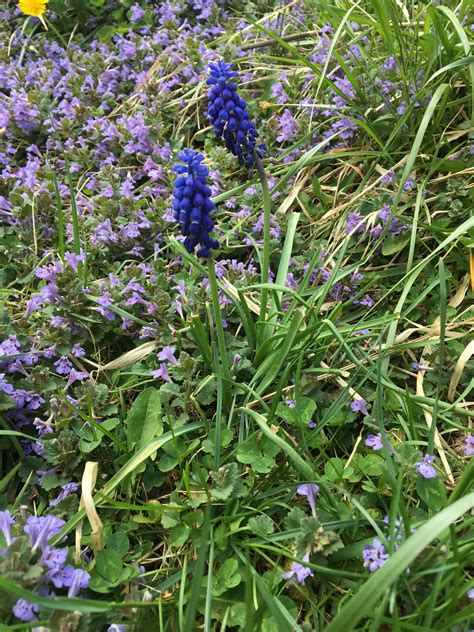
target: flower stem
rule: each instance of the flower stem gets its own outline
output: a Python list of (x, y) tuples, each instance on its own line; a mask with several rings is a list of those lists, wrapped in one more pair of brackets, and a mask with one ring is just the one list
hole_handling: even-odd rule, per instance
[(212, 252), (208, 258), (208, 265), (210, 288), (217, 338), (223, 382), (223, 395), (224, 405), (228, 404), (230, 400), (230, 373), (228, 364), (226, 347), (219, 300), (217, 279), (215, 271), (215, 264)]
[[(268, 182), (262, 162), (259, 156), (255, 154), (255, 162), (262, 187), (264, 216), (263, 245), (263, 253), (261, 271), (261, 281), (262, 285), (267, 284), (269, 279), (270, 259), (270, 237), (271, 201)], [(267, 288), (262, 287), (261, 291), (260, 314), (260, 319), (265, 322), (267, 311), (267, 300), (268, 292)]]

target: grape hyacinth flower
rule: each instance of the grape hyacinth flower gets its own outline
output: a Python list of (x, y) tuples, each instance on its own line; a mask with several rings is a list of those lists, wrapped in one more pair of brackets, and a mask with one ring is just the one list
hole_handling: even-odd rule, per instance
[(216, 135), (224, 140), (227, 148), (237, 157), (240, 165), (253, 166), (256, 154), (260, 157), (265, 156), (265, 146), (261, 143), (256, 147), (259, 134), (247, 111), (247, 102), (239, 96), (237, 83), (232, 80), (239, 75), (233, 70), (232, 65), (222, 61), (218, 62), (209, 66), (211, 76), (207, 79), (207, 83), (210, 87), (208, 93), (209, 102), (208, 111), (208, 117), (214, 128)]
[(368, 545), (365, 546), (363, 551), (364, 567), (369, 568), (370, 571), (373, 572), (382, 567), (390, 556), (387, 554), (384, 546), (378, 539), (374, 539), (372, 546)]
[[(304, 565), (297, 562), (293, 562), (289, 571), (285, 572), (283, 575), (283, 579), (290, 580), (296, 577), (296, 581), (301, 584), (304, 584), (306, 579), (313, 576), (312, 570), (308, 567)], [(302, 558), (304, 562), (309, 562), (309, 553), (306, 553)]]
[(428, 454), (423, 457), (423, 461), (415, 463), (417, 470), (425, 479), (429, 479), (437, 477), (437, 472), (433, 465), (436, 457)]
[(189, 253), (193, 253), (197, 245), (201, 246), (197, 254), (204, 258), (209, 257), (211, 249), (215, 249), (219, 246), (217, 240), (211, 238), (210, 234), (214, 227), (214, 223), (209, 214), (215, 210), (215, 206), (211, 199), (211, 189), (207, 184), (208, 170), (202, 163), (204, 159), (203, 155), (191, 149), (185, 149), (178, 154), (178, 158), (186, 165), (176, 164), (173, 169), (178, 175), (174, 183), (173, 200), (174, 217), (181, 224), (181, 231), (185, 239), (183, 244)]

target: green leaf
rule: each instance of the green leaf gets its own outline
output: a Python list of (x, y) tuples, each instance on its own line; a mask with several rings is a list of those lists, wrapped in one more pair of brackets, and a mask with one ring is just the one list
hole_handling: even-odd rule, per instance
[(290, 423), (306, 426), (311, 419), (316, 409), (316, 403), (314, 400), (307, 397), (302, 397), (297, 400), (295, 407), (291, 408), (286, 404), (282, 402), (279, 403), (276, 410), (277, 415), (286, 421)]
[(229, 589), (235, 587), (240, 584), (241, 576), (238, 570), (238, 564), (237, 560), (230, 558), (225, 561), (220, 567), (215, 575), (213, 585), (212, 592), (213, 596), (219, 596)]
[(388, 256), (395, 254), (403, 250), (410, 240), (410, 235), (404, 238), (389, 236), (383, 241), (382, 252), (383, 255)]
[(275, 528), (274, 524), (270, 517), (264, 514), (259, 515), (249, 519), (249, 527), (251, 531), (256, 533), (259, 535), (267, 536), (273, 533)]
[(107, 581), (112, 584), (120, 581), (123, 568), (122, 557), (120, 553), (112, 549), (109, 550), (105, 549), (98, 552), (96, 558), (96, 564), (95, 569), (100, 576)]
[(245, 493), (245, 489), (241, 480), (238, 465), (235, 463), (229, 463), (219, 468), (219, 470), (210, 472), (213, 483), (211, 489), (211, 496), (219, 500), (226, 500), (231, 497), (239, 497)]
[(239, 462), (250, 465), (253, 470), (260, 473), (269, 473), (275, 465), (275, 457), (281, 450), (273, 443), (264, 438), (257, 444), (255, 437), (251, 437), (238, 446), (237, 453), (237, 458)]
[(161, 417), (161, 403), (160, 394), (158, 390), (154, 388), (147, 388), (139, 394), (128, 413), (127, 420), (127, 445), (129, 450), (136, 446), (140, 449), (144, 447), (151, 439), (158, 437), (163, 433), (163, 427)]

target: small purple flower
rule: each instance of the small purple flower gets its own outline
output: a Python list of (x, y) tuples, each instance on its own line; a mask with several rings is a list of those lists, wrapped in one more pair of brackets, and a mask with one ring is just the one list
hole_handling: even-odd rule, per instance
[(351, 403), (350, 407), (353, 412), (359, 412), (363, 414), (364, 416), (368, 416), (367, 406), (366, 401), (362, 398), (355, 398)]
[(36, 416), (33, 422), (33, 426), (36, 428), (39, 438), (48, 433), (52, 433), (53, 429), (51, 425), (51, 418), (49, 418), (45, 421)]
[(175, 347), (165, 346), (162, 351), (157, 354), (157, 357), (160, 362), (164, 362), (168, 361), (173, 365), (177, 365), (178, 361), (174, 355)]
[(291, 409), (295, 408), (296, 404), (296, 401), (291, 399), (287, 400), (286, 401), (286, 405)]
[(64, 499), (72, 493), (73, 493), (79, 489), (79, 485), (73, 481), (62, 486), (61, 491), (58, 496), (54, 499), (50, 501), (50, 506), (55, 506)]
[(161, 378), (166, 381), (171, 382), (171, 379), (168, 373), (167, 366), (164, 362), (160, 364), (160, 368), (156, 370), (152, 371), (152, 377), (156, 379)]
[(412, 369), (417, 372), (420, 371), (428, 371), (432, 370), (432, 368), (421, 363), (412, 362), (411, 365)]
[(23, 599), (19, 599), (13, 607), (12, 611), (15, 616), (19, 619), (23, 621), (29, 622), (37, 620), (36, 613), (38, 613), (40, 609), (38, 605), (29, 602)]
[(366, 438), (365, 444), (366, 446), (371, 448), (375, 451), (383, 449), (383, 446), (381, 433), (376, 434), (378, 435), (371, 435), (373, 434), (368, 435), (367, 440)]
[(391, 55), (385, 62), (383, 66), (383, 69), (389, 71), (393, 71), (397, 70), (397, 62), (395, 56)]
[(389, 170), (381, 177), (380, 182), (383, 184), (390, 184), (394, 182), (395, 180), (395, 174), (393, 170)]
[(417, 470), (425, 479), (429, 479), (437, 477), (437, 472), (433, 465), (436, 457), (428, 454), (423, 457), (423, 461), (415, 463)]
[(472, 588), (468, 590), (467, 595), (468, 599), (473, 600), (474, 600), (474, 588)]
[(10, 514), (9, 510), (0, 511), (0, 530), (2, 533), (5, 540), (6, 545), (9, 546), (13, 542), (14, 538), (11, 537), (10, 527), (15, 524), (15, 520)]
[[(306, 579), (313, 576), (312, 570), (308, 567), (302, 564), (295, 562), (293, 562), (289, 571), (283, 573), (283, 579), (290, 580), (296, 577), (296, 581), (301, 584), (304, 584)], [(306, 553), (302, 559), (305, 562), (309, 562), (309, 553)]]
[(383, 566), (389, 557), (389, 556), (386, 552), (384, 545), (377, 539), (373, 539), (373, 546), (367, 545), (365, 546), (363, 551), (364, 567), (368, 568), (372, 573)]
[(60, 533), (62, 527), (65, 523), (63, 520), (53, 515), (47, 516), (29, 516), (23, 529), (30, 537), (30, 541), (33, 553), (39, 546), (43, 550), (47, 545), (48, 541), (52, 536)]
[(63, 355), (53, 364), (56, 368), (56, 373), (60, 374), (61, 375), (67, 375), (71, 372), (72, 365), (68, 358), (67, 357)]
[(75, 253), (71, 252), (66, 252), (64, 256), (66, 262), (76, 273), (80, 263), (84, 263), (85, 259), (85, 255), (82, 249), (79, 255)]
[(43, 551), (42, 555), (40, 559), (40, 563), (44, 565), (51, 570), (59, 570), (63, 566), (66, 561), (68, 553), (68, 549), (63, 549), (55, 548), (50, 546), (46, 546)]
[(69, 585), (68, 596), (69, 598), (76, 597), (78, 593), (82, 588), (86, 588), (89, 584), (90, 574), (82, 569), (74, 569), (72, 572), (72, 578)]
[(308, 428), (311, 429), (315, 429), (317, 427), (317, 423), (311, 420), (311, 421), (308, 422)]
[(407, 179), (404, 185), (403, 184), (403, 188), (405, 191), (409, 191), (413, 189), (415, 185), (415, 180), (414, 182), (413, 174), (410, 174)]
[(318, 485), (311, 483), (304, 484), (298, 485), (297, 492), (299, 495), (306, 496), (311, 509), (311, 511), (314, 517), (316, 516), (316, 507), (315, 496), (319, 491), (320, 489)]
[(12, 394), (14, 390), (14, 389), (13, 385), (12, 385), (4, 379), (5, 375), (5, 373), (0, 373), (0, 391), (5, 393), (8, 394)]
[(83, 357), (87, 354), (83, 348), (80, 344), (74, 344), (71, 351), (72, 355), (77, 358)]
[(474, 454), (474, 434), (472, 434), (467, 437), (464, 442), (464, 452), (465, 456), (473, 456)]
[(65, 386), (66, 391), (74, 382), (81, 381), (88, 379), (89, 375), (86, 372), (78, 371), (72, 367), (69, 374), (68, 380)]

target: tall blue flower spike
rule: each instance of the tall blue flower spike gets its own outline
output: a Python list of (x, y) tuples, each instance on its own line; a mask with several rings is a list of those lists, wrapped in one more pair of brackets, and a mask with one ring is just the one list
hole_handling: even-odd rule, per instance
[(196, 247), (200, 245), (197, 255), (204, 258), (209, 257), (211, 249), (216, 249), (219, 245), (217, 240), (211, 238), (210, 234), (214, 227), (214, 223), (210, 215), (216, 208), (211, 199), (211, 188), (207, 185), (208, 169), (202, 163), (204, 159), (203, 155), (191, 149), (185, 149), (178, 154), (178, 158), (186, 164), (177, 164), (172, 168), (178, 175), (174, 183), (173, 200), (174, 217), (180, 224), (182, 233), (185, 238), (184, 245), (188, 253), (193, 253)]
[(209, 102), (208, 115), (217, 136), (224, 139), (226, 146), (238, 159), (240, 165), (253, 166), (255, 159), (255, 153), (260, 157), (264, 157), (266, 150), (265, 145), (261, 142), (257, 147), (257, 139), (259, 134), (247, 111), (247, 102), (239, 96), (237, 83), (233, 81), (239, 74), (232, 69), (232, 65), (219, 61), (209, 66), (211, 76), (207, 79), (207, 83), (210, 87), (208, 93)]

